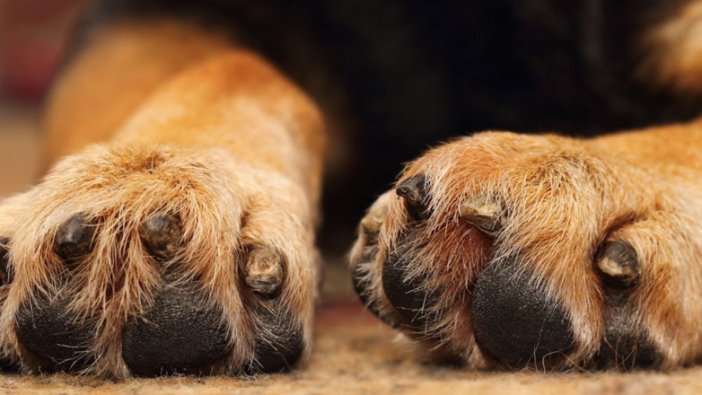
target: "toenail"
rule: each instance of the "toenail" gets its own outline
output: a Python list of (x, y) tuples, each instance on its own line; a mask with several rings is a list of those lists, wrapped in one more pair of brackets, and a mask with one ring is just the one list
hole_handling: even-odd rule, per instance
[(94, 240), (95, 226), (86, 219), (84, 215), (80, 214), (75, 214), (60, 226), (57, 233), (55, 245), (55, 252), (65, 261), (70, 261), (83, 256), (90, 252)]
[(560, 305), (547, 298), (546, 291), (537, 285), (518, 263), (517, 259), (511, 258), (495, 262), (484, 269), (478, 276), (473, 293), (471, 311), (473, 328), (476, 340), (482, 351), (510, 368), (519, 368), (531, 364), (549, 363), (546, 359), (560, 358), (572, 348), (573, 334), (566, 312)]
[(502, 209), (497, 203), (485, 197), (477, 197), (467, 201), (460, 206), (460, 216), (466, 221), (488, 235), (494, 236), (502, 229)]
[(596, 256), (596, 265), (597, 269), (607, 284), (619, 288), (628, 288), (637, 285), (640, 279), (640, 269), (636, 253), (628, 243), (619, 241), (611, 241), (605, 243), (600, 249)]
[(140, 237), (145, 246), (149, 252), (157, 258), (166, 260), (172, 258), (176, 253), (181, 244), (182, 228), (179, 220), (172, 215), (165, 213), (156, 213), (149, 216), (142, 224)]
[(12, 280), (9, 264), (8, 247), (10, 239), (5, 237), (0, 237), (0, 286), (4, 285), (9, 284)]
[(396, 194), (404, 199), (409, 214), (413, 219), (420, 220), (427, 219), (430, 215), (427, 180), (425, 175), (420, 173), (405, 180), (398, 184), (395, 189)]
[(281, 286), (285, 277), (285, 261), (282, 255), (272, 249), (263, 247), (254, 247), (250, 252), (246, 261), (244, 271), (244, 280), (247, 286), (260, 295), (270, 298), (277, 296), (280, 292)]

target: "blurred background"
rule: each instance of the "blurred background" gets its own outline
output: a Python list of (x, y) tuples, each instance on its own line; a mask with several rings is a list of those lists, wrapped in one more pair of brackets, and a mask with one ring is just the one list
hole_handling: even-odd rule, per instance
[(40, 175), (38, 166), (40, 153), (39, 132), (40, 122), (39, 115), (45, 93), (58, 66), (61, 52), (73, 22), (86, 2), (82, 0), (0, 0), (0, 169), (0, 198), (25, 189)]
[[(37, 181), (45, 169), (41, 168), (41, 120), (42, 108), (52, 80), (61, 66), (62, 55), (76, 23), (91, 0), (0, 0), (0, 170), (0, 199), (25, 190)], [(351, 244), (347, 236), (328, 259), (333, 265), (327, 265), (324, 294), (337, 299), (355, 300), (345, 268), (345, 251)]]
[[(480, 1), (368, 0), (271, 0), (265, 1), (111, 0), (101, 2), (102, 12), (116, 17), (136, 10), (142, 15), (165, 13), (231, 29), (236, 39), (265, 55), (312, 95), (330, 116), (344, 132), (333, 135), (328, 156), (323, 205), (324, 223), (318, 237), (329, 261), (342, 262), (355, 236), (356, 223), (375, 198), (390, 187), (403, 165), (433, 145), (456, 136), (483, 130), (509, 130), (528, 133), (550, 131), (579, 136), (590, 136), (605, 132), (691, 119), (702, 112), (702, 97), (653, 86), (638, 73), (642, 58), (640, 36), (671, 12), (673, 1), (531, 0)], [(0, 0), (0, 198), (24, 189), (39, 175), (40, 145), (38, 135), (41, 107), (51, 79), (56, 73), (70, 32), (89, 0)]]

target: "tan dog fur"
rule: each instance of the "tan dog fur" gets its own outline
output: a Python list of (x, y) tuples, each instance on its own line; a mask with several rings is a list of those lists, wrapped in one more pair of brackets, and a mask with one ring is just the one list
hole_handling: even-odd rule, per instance
[[(120, 330), (127, 319), (147, 309), (159, 280), (152, 261), (139, 241), (139, 224), (153, 212), (177, 213), (183, 222), (183, 248), (167, 264), (186, 261), (188, 277), (198, 278), (211, 303), (223, 307), (235, 345), (222, 371), (229, 372), (252, 358), (252, 333), (261, 327), (243, 299), (237, 267), (246, 263), (241, 251), (252, 245), (274, 246), (284, 254), (288, 275), (281, 300), (303, 327), (309, 347), (317, 271), (313, 232), (316, 223), (324, 145), (324, 122), (314, 103), (263, 59), (230, 44), (217, 33), (166, 20), (153, 24), (128, 23), (102, 28), (63, 74), (51, 98), (46, 117), (47, 163), (59, 162), (33, 190), (4, 201), (0, 207), (0, 234), (11, 238), (9, 246), (14, 282), (2, 289), (1, 342), (5, 352), (20, 359), (25, 369), (35, 368), (34, 362), (17, 340), (13, 327), (17, 308), (34, 297), (34, 287), (49, 295), (61, 292), (72, 296), (71, 308), (82, 317), (97, 315), (99, 332), (91, 349), (96, 361), (85, 373), (125, 378), (130, 372), (121, 359)], [(700, 295), (702, 246), (702, 190), (698, 181), (702, 166), (702, 123), (691, 123), (583, 140), (548, 135), (532, 136), (491, 132), (460, 139), (433, 149), (407, 167), (399, 182), (421, 172), (430, 179), (433, 214), (420, 236), (423, 247), (417, 249), (413, 274), (431, 273), (427, 288), (439, 283), (445, 286), (438, 305), (452, 311), (427, 332), (441, 333), (445, 343), (428, 346), (458, 352), (471, 368), (492, 367), (471, 336), (469, 315), (455, 301), (469, 301), (468, 287), (491, 254), (508, 255), (518, 250), (547, 293), (566, 306), (574, 327), (577, 346), (564, 365), (575, 366), (595, 354), (603, 334), (603, 299), (600, 282), (591, 268), (596, 248), (605, 240), (625, 240), (633, 246), (643, 266), (642, 284), (632, 296), (638, 317), (662, 354), (665, 369), (694, 361), (702, 354), (702, 300)], [(408, 220), (403, 201), (390, 190), (371, 207), (350, 257), (353, 268), (361, 266), (372, 286), (372, 299), (381, 306), (381, 315), (394, 314), (383, 294), (379, 274), (385, 257)], [(67, 285), (54, 281), (63, 270), (52, 249), (56, 228), (78, 211), (99, 222), (94, 250)], [(505, 226), (495, 242), (461, 219), (460, 206), (477, 198), (505, 207)], [(655, 67), (662, 81), (691, 79), (698, 68), (673, 60)], [(661, 52), (677, 54), (674, 44), (689, 43), (699, 53), (697, 41), (655, 40)], [(364, 253), (370, 232), (378, 232), (378, 252), (369, 258)], [(668, 37), (672, 28), (664, 26), (658, 37)]]
[[(508, 256), (520, 252), (525, 266), (539, 275), (534, 281), (540, 282), (554, 301), (562, 301), (567, 306), (576, 336), (576, 349), (565, 363), (574, 367), (592, 357), (597, 351), (603, 335), (603, 306), (601, 282), (592, 269), (592, 260), (599, 245), (606, 240), (625, 240), (635, 248), (644, 269), (640, 287), (633, 296), (639, 318), (659, 347), (665, 351), (663, 367), (692, 362), (702, 351), (699, 329), (702, 302), (696, 290), (702, 282), (702, 272), (694, 263), (702, 258), (699, 208), (702, 191), (695, 183), (702, 161), (702, 129), (699, 122), (582, 141), (552, 135), (522, 136), (509, 133), (483, 133), (436, 148), (409, 166), (399, 181), (421, 172), (430, 178), (433, 214), (415, 244), (425, 246), (416, 250), (414, 277), (429, 271), (434, 278), (427, 287), (442, 285), (441, 299), (435, 308), (449, 308), (452, 312), (427, 331), (442, 333), (446, 343), (429, 347), (446, 347), (460, 354), (473, 369), (492, 366), (469, 335), (470, 319), (465, 305), (470, 301), (469, 286), (487, 262), (489, 255)], [(369, 215), (382, 218), (378, 239), (378, 253), (369, 261), (364, 260), (363, 251), (368, 245), (363, 228), (352, 253), (352, 265), (363, 265), (374, 287), (373, 295), (380, 304), (383, 314), (393, 314), (392, 308), (384, 298), (379, 280), (381, 267), (400, 232), (408, 222), (403, 200), (391, 191), (380, 198), (371, 209)], [(504, 228), (493, 242), (462, 219), (459, 210), (462, 203), (477, 195), (489, 197), (510, 208)], [(673, 142), (661, 150), (655, 148), (665, 138)]]
[[(81, 318), (97, 315), (99, 331), (91, 348), (96, 360), (88, 372), (121, 378), (130, 374), (121, 359), (120, 333), (126, 319), (147, 309), (160, 280), (153, 262), (139, 240), (139, 226), (153, 212), (175, 213), (182, 221), (182, 248), (166, 265), (189, 261), (187, 276), (199, 278), (205, 295), (224, 310), (234, 344), (225, 370), (252, 361), (252, 335), (259, 325), (247, 304), (236, 288), (239, 282), (237, 267), (246, 264), (242, 251), (249, 246), (267, 246), (283, 253), (288, 272), (282, 293), (283, 309), (300, 321), (309, 345), (317, 274), (317, 258), (313, 237), (319, 197), (324, 131), (323, 119), (311, 101), (265, 61), (254, 54), (225, 44), (216, 33), (202, 31), (184, 24), (166, 21), (147, 25), (118, 25), (102, 30), (63, 75), (51, 99), (46, 123), (48, 160), (74, 154), (60, 161), (37, 187), (5, 202), (0, 210), (0, 232), (9, 237), (14, 285), (3, 290), (2, 341), (7, 354), (21, 357), (27, 368), (33, 367), (31, 356), (20, 346), (14, 334), (14, 317), (19, 306), (33, 298), (35, 287), (49, 295), (70, 294), (73, 299), (70, 306)], [(52, 249), (57, 227), (78, 211), (99, 223), (94, 249), (67, 284), (55, 283), (63, 269)], [(101, 141), (105, 144), (84, 147)]]

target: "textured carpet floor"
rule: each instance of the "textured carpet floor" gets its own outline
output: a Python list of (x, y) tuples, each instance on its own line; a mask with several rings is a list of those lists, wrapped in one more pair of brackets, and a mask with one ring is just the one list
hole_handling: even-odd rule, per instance
[(634, 373), (624, 374), (602, 373), (556, 373), (545, 374), (533, 372), (508, 373), (469, 372), (421, 363), (414, 357), (405, 343), (394, 340), (396, 336), (380, 324), (356, 303), (342, 301), (320, 307), (317, 323), (315, 351), (307, 367), (291, 374), (282, 374), (241, 379), (224, 377), (194, 378), (180, 377), (129, 380), (125, 382), (113, 382), (62, 375), (40, 377), (0, 376), (0, 392), (11, 394), (197, 394), (230, 394), (235, 393), (258, 394), (465, 394), (550, 394), (558, 395), (581, 394), (594, 395), (605, 394), (702, 394), (702, 368), (687, 369), (666, 373)]

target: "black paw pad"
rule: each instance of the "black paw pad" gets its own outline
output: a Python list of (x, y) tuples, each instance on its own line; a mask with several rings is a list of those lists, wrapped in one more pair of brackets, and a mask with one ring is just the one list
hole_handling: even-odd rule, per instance
[(96, 331), (94, 323), (86, 322), (80, 322), (70, 315), (68, 307), (69, 301), (65, 298), (59, 298), (50, 301), (43, 297), (39, 297), (34, 303), (22, 306), (17, 314), (15, 327), (18, 338), (22, 345), (35, 357), (39, 360), (43, 371), (51, 372), (56, 370), (71, 371), (78, 371), (87, 367), (92, 361), (89, 352)]
[(398, 243), (398, 247), (390, 253), (383, 267), (382, 282), (384, 293), (401, 318), (405, 326), (416, 334), (423, 335), (437, 313), (432, 308), (436, 302), (438, 291), (431, 292), (426, 289), (426, 275), (414, 275), (410, 273), (413, 258), (413, 248), (419, 247), (406, 241), (412, 238), (411, 234), (402, 238), (403, 242)]
[(650, 340), (646, 331), (636, 319), (632, 311), (623, 304), (611, 304), (611, 298), (607, 297), (609, 305), (606, 310), (605, 317), (605, 335), (594, 361), (594, 367), (598, 369), (616, 369), (620, 370), (643, 369), (651, 369), (660, 366), (661, 360), (660, 354)]
[(12, 274), (10, 269), (9, 260), (9, 255), (8, 246), (10, 241), (9, 238), (4, 237), (0, 237), (0, 286), (8, 284), (12, 282)]
[(227, 326), (223, 323), (221, 310), (211, 306), (194, 286), (170, 286), (166, 285), (157, 295), (151, 308), (143, 317), (135, 318), (128, 322), (123, 331), (123, 358), (132, 374), (139, 376), (155, 376), (163, 374), (207, 374), (213, 365), (225, 358), (230, 349)]
[(622, 241), (611, 241), (604, 244), (595, 256), (596, 270), (603, 279), (603, 291), (605, 298), (605, 333), (599, 350), (593, 362), (594, 367), (598, 369), (610, 369), (629, 370), (639, 368), (645, 369), (658, 367), (661, 362), (661, 357), (637, 315), (631, 298), (641, 280), (641, 271), (637, 255), (631, 245)]
[(380, 308), (378, 306), (371, 298), (369, 286), (370, 288), (369, 280), (365, 272), (359, 264), (352, 270), (352, 285), (361, 302), (365, 305), (368, 310), (385, 323), (391, 327), (396, 328), (400, 319), (392, 314), (381, 314)]
[(18, 373), (20, 368), (18, 362), (10, 358), (5, 355), (0, 355), (0, 373)]
[(177, 218), (172, 215), (165, 213), (155, 213), (146, 218), (142, 224), (140, 235), (143, 243), (149, 252), (155, 257), (159, 259), (166, 260), (172, 258), (177, 252), (180, 246), (183, 233), (180, 222)]
[(471, 313), (474, 333), (481, 350), (506, 366), (512, 368), (520, 368), (530, 365), (541, 367), (548, 366), (550, 360), (561, 357), (569, 351), (573, 344), (573, 333), (566, 313), (562, 307), (548, 299), (543, 289), (536, 286), (529, 276), (523, 273), (524, 268), (519, 266), (516, 258), (495, 262), (484, 269), (479, 275), (474, 288)]
[(304, 351), (304, 338), (302, 330), (289, 313), (281, 312), (275, 307), (271, 308), (260, 307), (258, 313), (262, 327), (256, 340), (254, 353), (255, 359), (255, 364), (249, 373), (271, 373), (287, 371), (291, 370)]
[(429, 203), (428, 183), (425, 175), (421, 174), (418, 174), (403, 181), (396, 186), (395, 191), (398, 196), (402, 197), (405, 202), (408, 213), (411, 218), (415, 220), (423, 220), (429, 218), (431, 214)]
[(87, 254), (91, 251), (94, 238), (95, 228), (94, 224), (90, 223), (82, 214), (76, 214), (63, 223), (59, 228), (56, 235), (55, 246), (56, 252), (67, 264)]

